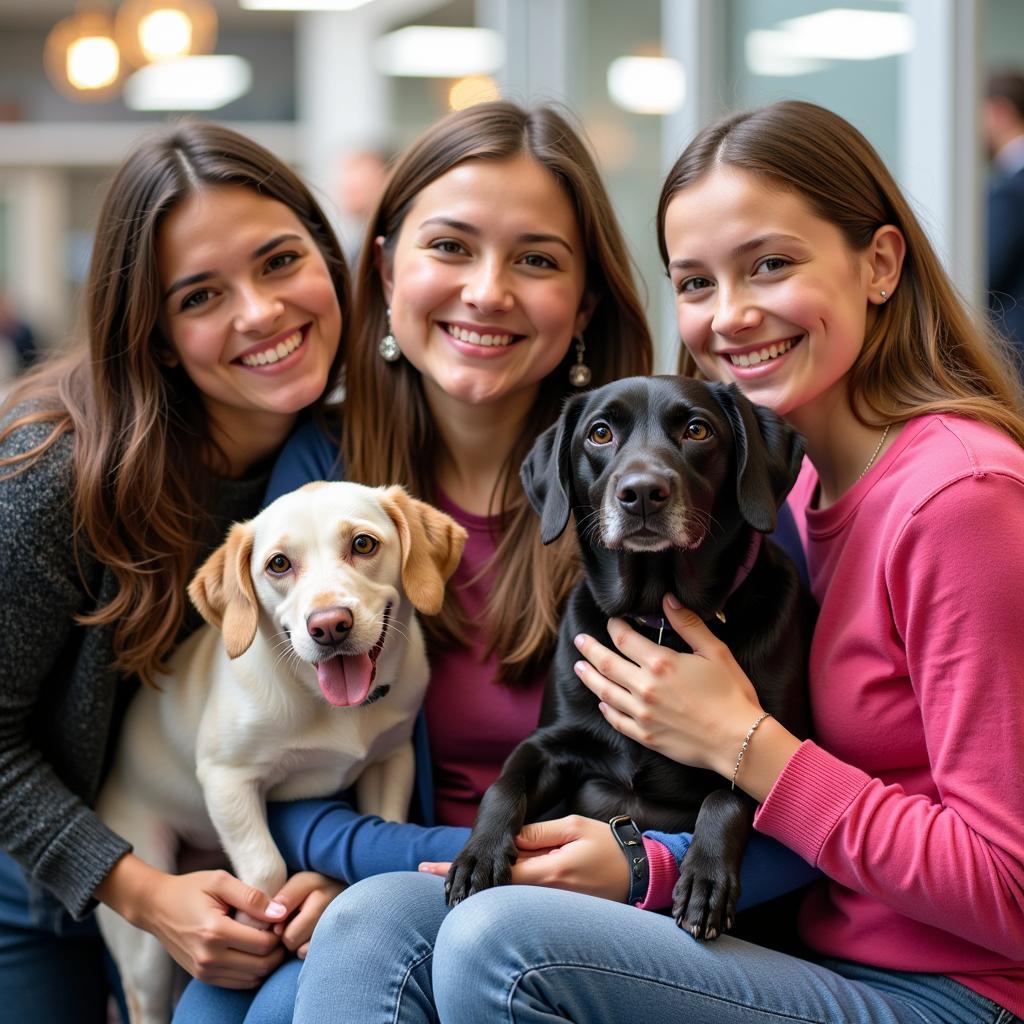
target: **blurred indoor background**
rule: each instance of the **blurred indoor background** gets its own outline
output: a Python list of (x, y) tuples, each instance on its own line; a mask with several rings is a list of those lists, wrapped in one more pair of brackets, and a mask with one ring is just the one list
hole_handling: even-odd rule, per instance
[(105, 182), (135, 138), (158, 120), (192, 111), (241, 128), (289, 160), (310, 180), (336, 218), (349, 252), (358, 246), (361, 212), (377, 188), (380, 163), (453, 106), (499, 95), (522, 101), (558, 100), (574, 110), (599, 158), (647, 290), (649, 314), (659, 341), (659, 367), (667, 370), (676, 357), (670, 298), (658, 262), (652, 224), (661, 177), (697, 126), (727, 110), (785, 97), (812, 99), (851, 119), (874, 143), (908, 192), (962, 291), (977, 303), (983, 302), (984, 190), (988, 172), (979, 111), (988, 70), (1024, 66), (1024, 0), (456, 0), (180, 0), (111, 0), (110, 4), (51, 0), (0, 0), (0, 319), (33, 331), (39, 348), (60, 344), (72, 331), (95, 218)]

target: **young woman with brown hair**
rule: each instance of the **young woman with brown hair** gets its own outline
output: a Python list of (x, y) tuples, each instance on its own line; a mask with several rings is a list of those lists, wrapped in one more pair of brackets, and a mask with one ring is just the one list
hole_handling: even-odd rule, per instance
[[(467, 528), (470, 538), (441, 615), (425, 622), (433, 671), (424, 709), (431, 756), (420, 747), (421, 818), (440, 827), (380, 822), (334, 802), (310, 802), (271, 809), (272, 826), (289, 862), (354, 882), (379, 875), (383, 905), (405, 906), (404, 879), (425, 884), (442, 907), (441, 878), (414, 874), (419, 862), (447, 860), (462, 847), (480, 798), (512, 748), (535, 726), (562, 605), (578, 574), (571, 541), (544, 548), (518, 476), (519, 465), (537, 435), (555, 420), (565, 397), (577, 388), (651, 371), (651, 342), (630, 269), (630, 259), (592, 157), (570, 124), (555, 110), (495, 101), (454, 113), (428, 129), (397, 161), (371, 224), (360, 267), (357, 309), (335, 442), (314, 424), (295, 435), (278, 462), (271, 494), (332, 473), (372, 484), (403, 483), (417, 496), (438, 504)], [(549, 822), (533, 841), (562, 854), (521, 859), (519, 881), (564, 885), (566, 865), (598, 891), (609, 882), (589, 869), (621, 856), (606, 823)], [(192, 984), (174, 1018), (185, 1024), (243, 1018), (246, 996)], [(264, 985), (247, 1020), (292, 1020), (296, 964)], [(318, 983), (300, 990), (297, 1020), (319, 1001)], [(324, 963), (337, 956), (343, 937), (327, 929), (323, 943)], [(380, 949), (380, 970), (403, 970), (398, 953)], [(359, 1005), (345, 1007), (345, 1019), (364, 1020)]]
[[(0, 420), (0, 521), (7, 564), (0, 580), (2, 627), (0, 693), (0, 1002), (11, 1019), (82, 1024), (107, 1019), (101, 943), (88, 913), (99, 899), (158, 937), (185, 968), (220, 984), (251, 986), (283, 957), (279, 935), (236, 924), (228, 914), (233, 906), (272, 923), (290, 911), (220, 871), (167, 876), (136, 859), (126, 841), (108, 830), (92, 811), (123, 711), (137, 679), (149, 684), (175, 645), (199, 623), (187, 610), (186, 585), (194, 567), (220, 540), (229, 522), (254, 514), (261, 504), (272, 460), (304, 410), (317, 408), (339, 368), (349, 278), (335, 236), (310, 192), (286, 165), (250, 139), (212, 124), (183, 122), (144, 141), (126, 158), (112, 181), (100, 214), (86, 292), (85, 337), (72, 350), (40, 367), (8, 398)], [(334, 886), (307, 877), (287, 901), (293, 904), (319, 886), (325, 900)]]
[[(784, 102), (726, 119), (701, 131), (670, 172), (659, 205), (659, 241), (674, 291), (687, 368), (740, 387), (751, 399), (775, 409), (806, 436), (808, 461), (789, 499), (807, 552), (811, 588), (820, 605), (809, 669), (815, 740), (801, 742), (761, 709), (749, 680), (708, 626), (666, 594), (665, 613), (694, 653), (667, 655), (619, 620), (609, 624), (615, 651), (581, 635), (577, 670), (614, 728), (667, 756), (720, 773), (760, 803), (754, 827), (792, 849), (824, 873), (803, 900), (799, 923), (806, 954), (798, 958), (725, 936), (699, 944), (666, 917), (545, 889), (491, 889), (460, 904), (447, 918), (432, 949), (434, 998), (443, 1024), (514, 1018), (518, 1022), (659, 1020), (741, 1022), (845, 1021), (860, 1024), (1012, 1024), (1024, 1016), (1024, 747), (1024, 646), (1019, 642), (1020, 580), (1024, 574), (1024, 416), (1011, 365), (959, 301), (910, 208), (877, 155), (850, 123), (811, 103)], [(652, 882), (644, 906), (667, 906), (684, 843), (647, 837)]]

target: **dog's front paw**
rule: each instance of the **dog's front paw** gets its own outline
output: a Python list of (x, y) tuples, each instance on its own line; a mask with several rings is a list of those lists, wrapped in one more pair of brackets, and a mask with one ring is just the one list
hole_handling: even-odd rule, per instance
[(672, 915), (678, 926), (698, 939), (713, 940), (732, 927), (735, 917), (735, 909), (740, 893), (739, 869), (721, 858), (707, 853), (692, 845), (681, 863), (680, 877), (673, 890)]
[(514, 842), (494, 842), (471, 838), (459, 855), (453, 860), (445, 882), (445, 895), (448, 906), (453, 907), (467, 897), (477, 892), (499, 885), (507, 884), (511, 877), (511, 867), (517, 858)]

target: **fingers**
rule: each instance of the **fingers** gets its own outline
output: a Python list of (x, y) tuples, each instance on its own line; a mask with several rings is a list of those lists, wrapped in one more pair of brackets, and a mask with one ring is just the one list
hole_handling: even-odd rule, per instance
[(300, 897), (291, 920), (284, 925), (281, 934), (285, 946), (295, 952), (308, 943), (316, 924), (333, 899), (345, 889), (345, 884), (315, 871), (301, 871), (288, 881), (282, 891), (288, 901)]
[(452, 863), (450, 862), (421, 862), (418, 866), (418, 871), (443, 877), (447, 875)]
[(638, 742), (642, 742), (643, 732), (635, 719), (612, 706), (605, 701), (601, 701), (598, 706), (606, 721), (619, 733)]
[(510, 882), (519, 885), (554, 886), (558, 873), (560, 847), (520, 859), (512, 866)]
[(634, 715), (638, 712), (639, 706), (629, 689), (604, 675), (588, 661), (578, 661), (573, 665), (574, 671), (583, 684), (604, 703), (627, 714)]
[(206, 965), (200, 962), (195, 976), (205, 983), (232, 989), (247, 989), (255, 987), (281, 964), (286, 953), (279, 946), (274, 952), (264, 957), (254, 957), (241, 954), (233, 954), (231, 950), (218, 956), (217, 962)]
[(317, 901), (314, 897), (307, 902), (287, 925), (282, 936), (282, 940), (286, 948), (294, 952), (301, 946), (308, 943), (318, 921), (329, 901), (325, 898)]
[(250, 956), (264, 957), (271, 954), (279, 944), (279, 937), (274, 931), (259, 929), (225, 917), (218, 927), (223, 945), (229, 949)]
[(686, 642), (696, 655), (707, 656), (712, 650), (721, 646), (721, 642), (711, 631), (703, 620), (694, 612), (681, 606), (677, 598), (671, 594), (667, 594), (663, 600), (663, 609), (672, 627)]
[(571, 815), (563, 818), (529, 824), (523, 827), (514, 840), (518, 849), (525, 851), (540, 850), (560, 846), (579, 837), (579, 829), (576, 816)]
[(286, 909), (285, 917), (297, 907), (315, 890), (322, 880), (322, 876), (315, 872), (301, 871), (291, 876), (273, 898), (273, 903), (283, 905)]
[(250, 916), (271, 924), (284, 919), (287, 915), (288, 908), (283, 904), (272, 900), (257, 888), (247, 885), (226, 871), (217, 871), (212, 873), (212, 880), (208, 891), (229, 906)]

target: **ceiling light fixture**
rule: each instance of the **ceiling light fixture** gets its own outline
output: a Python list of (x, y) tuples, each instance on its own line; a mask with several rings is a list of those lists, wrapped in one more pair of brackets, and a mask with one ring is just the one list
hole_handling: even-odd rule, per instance
[(116, 20), (116, 34), (126, 59), (138, 68), (157, 61), (211, 53), (215, 45), (217, 30), (217, 14), (208, 0), (124, 0), (119, 9)]
[(124, 83), (124, 101), (129, 108), (142, 111), (161, 110), (177, 111), (218, 109), (243, 95), (252, 87), (252, 71), (250, 63), (242, 57), (222, 55), (202, 55), (158, 61), (135, 71)]
[(78, 99), (107, 100), (116, 94), (122, 71), (120, 52), (114, 37), (114, 22), (108, 15), (99, 11), (83, 11), (70, 16), (57, 23), (47, 36), (44, 48), (44, 65), (51, 80), (61, 92)]
[(658, 115), (672, 113), (681, 107), (686, 95), (685, 75), (681, 64), (673, 58), (641, 56), (623, 56), (613, 60), (607, 70), (607, 86), (609, 95), (615, 104), (630, 112), (648, 115)]
[(754, 74), (766, 76), (797, 76), (822, 70), (832, 61), (881, 59), (909, 52), (913, 46), (913, 19), (905, 12), (831, 8), (816, 13), (780, 21), (777, 28), (750, 31), (744, 40), (746, 63)]
[(373, 61), (378, 70), (391, 76), (456, 78), (469, 75), (487, 75), (499, 69), (505, 61), (504, 41), (498, 32), (481, 28), (429, 26), (409, 26), (381, 36), (374, 44)]
[(275, 11), (348, 11), (365, 6), (374, 0), (239, 0), (239, 6), (243, 9), (252, 10)]

